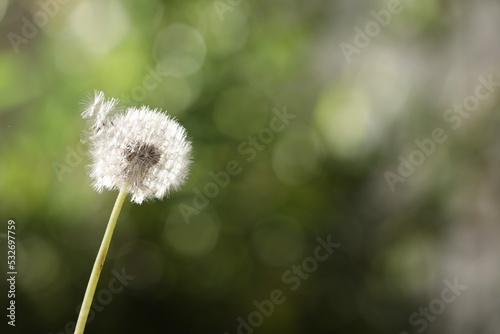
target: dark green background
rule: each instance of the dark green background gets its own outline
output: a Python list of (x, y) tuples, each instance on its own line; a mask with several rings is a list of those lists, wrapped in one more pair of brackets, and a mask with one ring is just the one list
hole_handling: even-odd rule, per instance
[[(185, 127), (193, 143), (193, 161), (188, 182), (169, 198), (140, 205), (125, 202), (97, 290), (105, 289), (113, 278), (113, 269), (135, 276), (87, 326), (86, 333), (237, 333), (238, 317), (246, 318), (256, 309), (253, 302), (270, 298), (272, 290), (281, 289), (286, 298), (254, 333), (414, 333), (424, 325), (412, 326), (408, 317), (441, 296), (445, 281), (457, 280), (468, 288), (424, 329), (426, 333), (498, 333), (499, 259), (499, 115), (496, 89), (472, 112), (452, 122), (444, 116), (455, 103), (460, 104), (480, 86), (479, 76), (498, 78), (500, 4), (496, 1), (401, 1), (402, 12), (390, 16), (390, 22), (349, 60), (342, 53), (341, 43), (355, 44), (356, 26), (363, 31), (375, 12), (389, 9), (387, 1), (236, 1), (219, 16), (214, 1), (71, 0), (60, 2), (0, 0), (0, 201), (1, 273), (7, 272), (5, 238), (8, 218), (17, 221), (17, 324), (1, 333), (64, 333), (66, 324), (74, 320), (117, 192), (93, 192), (87, 168), (89, 158), (80, 142), (86, 123), (80, 116), (82, 100), (96, 89), (133, 105), (144, 104), (167, 111)], [(242, 169), (187, 225), (179, 205), (192, 205), (194, 195), (212, 181), (209, 172), (221, 172), (234, 159)], [(398, 173), (399, 162), (418, 150), (415, 140), (430, 139), (435, 129), (442, 129), (447, 137), (392, 191), (385, 178), (386, 172)], [(281, 275), (314, 253), (318, 237), (341, 245), (292, 291)], [(274, 117), (273, 110), (285, 110), (296, 117), (264, 145), (249, 154), (249, 136), (258, 136)], [(32, 33), (26, 26), (44, 7), (52, 13), (43, 27)], [(0, 283), (2, 326), (6, 325), (6, 280)], [(23, 31), (32, 35), (14, 48), (11, 35), (23, 36)], [(146, 89), (155, 83), (147, 78), (155, 71), (157, 87)]]

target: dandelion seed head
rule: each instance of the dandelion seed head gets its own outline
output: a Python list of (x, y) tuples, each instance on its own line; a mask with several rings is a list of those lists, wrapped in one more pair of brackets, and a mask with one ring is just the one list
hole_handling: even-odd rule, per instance
[(145, 106), (138, 108), (132, 107), (126, 108), (124, 112), (119, 112), (116, 108), (118, 100), (114, 99), (105, 100), (103, 92), (96, 92), (94, 99), (83, 112), (82, 117), (90, 119), (88, 139), (91, 143), (90, 151), (92, 160), (90, 175), (96, 190), (100, 192), (104, 189), (114, 190), (119, 189), (126, 185), (133, 201), (140, 204), (145, 200), (156, 198), (160, 199), (177, 189), (184, 183), (187, 177), (191, 153), (191, 144), (188, 140), (185, 129), (173, 119), (158, 109), (151, 109)]

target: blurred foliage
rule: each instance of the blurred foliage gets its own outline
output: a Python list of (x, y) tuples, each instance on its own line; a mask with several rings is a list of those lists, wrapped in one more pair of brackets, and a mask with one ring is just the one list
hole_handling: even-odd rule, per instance
[[(194, 161), (187, 185), (167, 199), (138, 205), (125, 203), (97, 290), (105, 289), (118, 270), (135, 276), (95, 317), (87, 327), (88, 333), (237, 333), (238, 317), (245, 319), (257, 309), (254, 303), (269, 299), (274, 289), (282, 290), (286, 298), (254, 333), (396, 333), (414, 330), (407, 317), (439, 296), (444, 279), (464, 281), (471, 288), (429, 326), (427, 333), (492, 333), (497, 330), (499, 285), (498, 166), (500, 147), (497, 90), (454, 130), (442, 115), (476, 91), (479, 77), (498, 73), (500, 5), (494, 1), (401, 1), (402, 12), (390, 17), (391, 22), (347, 60), (340, 43), (355, 45), (356, 27), (362, 28), (393, 1), (209, 1), (55, 0), (33, 1), (3, 0), (0, 4), (0, 208), (2, 223), (13, 218), (17, 224), (17, 319), (15, 333), (70, 333), (88, 278), (116, 193), (94, 193), (86, 170), (89, 160), (80, 138), (86, 124), (80, 117), (81, 101), (96, 89), (121, 99), (124, 105), (146, 105), (166, 110), (185, 126), (194, 145)], [(430, 138), (435, 128), (445, 129), (448, 138), (391, 192), (385, 172), (397, 173), (401, 160), (419, 148), (414, 141)], [(319, 238), (327, 240), (342, 244), (292, 291), (282, 275), (314, 254)], [(186, 224), (181, 205), (195, 206), (198, 191), (206, 195), (213, 180), (211, 174), (227, 170), (229, 161), (236, 161), (241, 169), (226, 186), (213, 188), (216, 194)], [(277, 114), (285, 110), (294, 117), (280, 131), (271, 131)], [(0, 269), (7, 272), (2, 254)]]

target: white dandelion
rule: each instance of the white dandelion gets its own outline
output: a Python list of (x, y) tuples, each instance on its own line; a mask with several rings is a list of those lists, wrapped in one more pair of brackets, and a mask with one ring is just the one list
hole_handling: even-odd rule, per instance
[(105, 100), (103, 92), (96, 92), (94, 100), (87, 106), (82, 114), (83, 118), (90, 118), (90, 132), (87, 137), (91, 143), (91, 154), (92, 162), (90, 175), (93, 179), (93, 184), (96, 190), (100, 192), (104, 189), (115, 190), (127, 186), (129, 192), (132, 196), (132, 201), (140, 204), (145, 200), (156, 198), (160, 199), (177, 189), (185, 182), (190, 162), (191, 144), (187, 139), (185, 129), (174, 120), (157, 109), (152, 110), (145, 106), (139, 108), (129, 107), (123, 112), (116, 111), (118, 100), (114, 99)]
[(132, 201), (140, 204), (145, 200), (162, 198), (180, 187), (186, 181), (191, 154), (191, 144), (187, 138), (185, 129), (173, 119), (157, 109), (151, 109), (145, 106), (138, 108), (130, 107), (118, 109), (118, 99), (106, 99), (102, 92), (95, 92), (94, 97), (85, 104), (82, 116), (90, 121), (85, 140), (89, 142), (91, 159), (90, 174), (95, 189), (100, 192), (104, 189), (120, 190), (112, 212), (89, 280), (75, 330), (75, 334), (83, 334), (99, 277), (102, 269), (119, 213), (126, 197), (130, 193)]

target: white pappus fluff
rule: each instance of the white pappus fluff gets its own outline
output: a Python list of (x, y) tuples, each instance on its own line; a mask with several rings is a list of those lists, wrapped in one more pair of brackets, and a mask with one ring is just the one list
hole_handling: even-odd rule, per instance
[(92, 163), (90, 167), (90, 173), (95, 189), (100, 192), (105, 188), (111, 190), (120, 189), (126, 185), (132, 201), (140, 204), (145, 200), (157, 198), (161, 199), (171, 191), (179, 188), (186, 180), (190, 163), (191, 151), (191, 144), (187, 137), (185, 129), (173, 119), (157, 109), (149, 109), (146, 105), (139, 108), (128, 107), (121, 111), (117, 109), (118, 99), (112, 99), (106, 100), (102, 92), (95, 92), (94, 98), (87, 103), (81, 117), (90, 119), (89, 130), (86, 136), (91, 145), (90, 152)]

